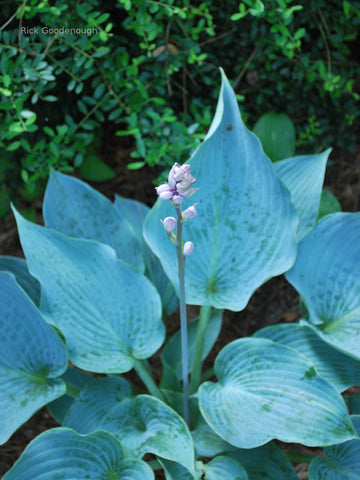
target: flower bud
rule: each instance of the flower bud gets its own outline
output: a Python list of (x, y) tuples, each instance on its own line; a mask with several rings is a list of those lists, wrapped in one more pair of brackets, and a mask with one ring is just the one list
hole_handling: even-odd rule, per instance
[(168, 234), (171, 234), (172, 230), (175, 228), (176, 224), (176, 219), (173, 217), (166, 217), (162, 222), (165, 229)]
[(195, 205), (188, 207), (182, 214), (182, 220), (185, 221), (189, 219), (194, 218), (197, 214), (197, 212), (195, 208), (196, 203)]
[(192, 253), (192, 252), (194, 248), (194, 244), (190, 241), (189, 241), (185, 243), (183, 249), (183, 254), (184, 258)]

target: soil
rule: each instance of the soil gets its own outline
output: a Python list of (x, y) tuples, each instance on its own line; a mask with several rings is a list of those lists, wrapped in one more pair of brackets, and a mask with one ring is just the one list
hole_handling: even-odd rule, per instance
[[(245, 310), (241, 312), (225, 311), (222, 330), (218, 340), (209, 358), (209, 365), (223, 346), (237, 338), (249, 336), (262, 327), (282, 322), (296, 322), (300, 317), (299, 300), (296, 291), (290, 286), (283, 275), (269, 281), (256, 291)], [(135, 171), (128, 170), (126, 164), (131, 161), (129, 155), (132, 149), (131, 145), (126, 140), (117, 137), (111, 141), (107, 141), (104, 145), (113, 145), (104, 149), (103, 158), (116, 172), (116, 177), (112, 180), (100, 183), (89, 183), (112, 200), (115, 193), (125, 197), (137, 199), (151, 206), (156, 198), (153, 181), (158, 176), (159, 172), (148, 167)], [(340, 202), (344, 211), (358, 211), (360, 199), (360, 145), (356, 145), (356, 153), (342, 152), (335, 152), (331, 154), (332, 163), (327, 169), (325, 186), (336, 195)], [(45, 408), (38, 412), (15, 433), (6, 444), (0, 447), (0, 477), (4, 474), (14, 463), (31, 440), (43, 431), (58, 425)], [(14, 219), (10, 216), (0, 223), (0, 255), (23, 256), (17, 235)], [(296, 466), (300, 479), (307, 479), (307, 469), (305, 464), (300, 464)], [(35, 209), (37, 218), (41, 223), (41, 200), (30, 205)], [(170, 318), (169, 330), (173, 331), (178, 328), (177, 314)], [(190, 318), (196, 315), (197, 309), (193, 307), (188, 309)], [(303, 453), (304, 447), (298, 446), (293, 446), (296, 452)], [(154, 365), (155, 369), (159, 369), (159, 362), (155, 360)]]

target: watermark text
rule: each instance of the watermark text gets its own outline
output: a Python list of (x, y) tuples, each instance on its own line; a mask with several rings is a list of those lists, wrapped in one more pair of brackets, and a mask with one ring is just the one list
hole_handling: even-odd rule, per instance
[(20, 27), (20, 33), (26, 35), (36, 34), (55, 35), (86, 35), (90, 36), (98, 33), (98, 29), (94, 27), (90, 28), (67, 28), (63, 27), (57, 28), (51, 28), (44, 26), (39, 26), (35, 27)]

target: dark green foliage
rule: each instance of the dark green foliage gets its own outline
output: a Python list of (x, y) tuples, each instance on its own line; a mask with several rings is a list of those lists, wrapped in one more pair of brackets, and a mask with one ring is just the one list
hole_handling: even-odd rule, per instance
[[(79, 167), (87, 157), (99, 157), (101, 150), (100, 139), (106, 125), (113, 124), (119, 135), (133, 135), (136, 145), (130, 168), (159, 165), (161, 171), (175, 161), (183, 162), (208, 128), (218, 92), (219, 66), (223, 67), (240, 97), (246, 99), (245, 116), (250, 127), (265, 111), (286, 112), (295, 124), (299, 147), (307, 151), (331, 145), (351, 147), (352, 138), (349, 127), (359, 116), (355, 81), (360, 71), (359, 62), (355, 57), (358, 39), (360, 3), (318, 0), (297, 3), (286, 0), (246, 0), (237, 8), (233, 3), (214, 0), (210, 3), (168, 0), (164, 2), (140, 0), (91, 0), (86, 3), (30, 0), (26, 2), (14, 0), (3, 5), (3, 24), (0, 33), (0, 117), (2, 127), (0, 131), (0, 215), (5, 213), (11, 191), (20, 186), (22, 195), (31, 199), (38, 195), (42, 177), (46, 178), (51, 167), (67, 172)], [(76, 29), (68, 34), (58, 29), (68, 29)]]

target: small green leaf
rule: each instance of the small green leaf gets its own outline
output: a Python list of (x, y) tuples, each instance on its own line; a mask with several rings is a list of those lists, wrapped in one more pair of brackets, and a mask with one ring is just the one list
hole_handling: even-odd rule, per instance
[(335, 195), (328, 190), (324, 189), (323, 188), (321, 195), (319, 210), (317, 220), (319, 220), (323, 217), (327, 215), (332, 213), (341, 212), (342, 210), (341, 206), (338, 200)]
[(295, 146), (296, 141), (295, 134), (295, 129), (292, 121), (286, 114), (282, 113), (278, 114), (273, 112), (270, 112), (263, 115), (256, 123), (253, 129), (253, 131), (260, 140), (266, 155), (274, 162), (294, 156)]
[(116, 177), (116, 172), (107, 165), (96, 156), (89, 156), (85, 157), (79, 168), (79, 172), (82, 177), (87, 180), (94, 181), (106, 181)]

